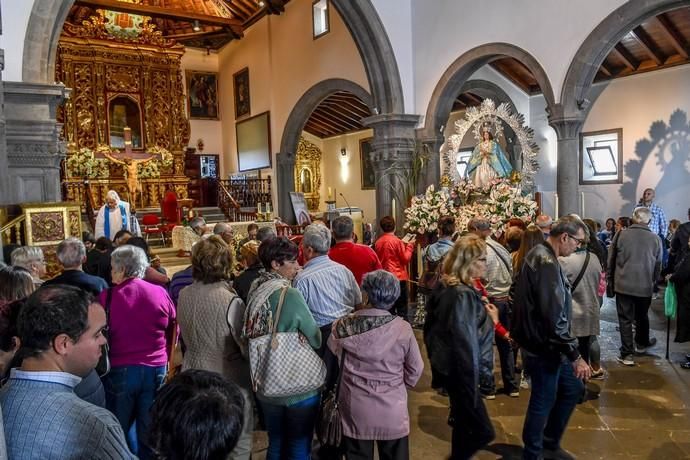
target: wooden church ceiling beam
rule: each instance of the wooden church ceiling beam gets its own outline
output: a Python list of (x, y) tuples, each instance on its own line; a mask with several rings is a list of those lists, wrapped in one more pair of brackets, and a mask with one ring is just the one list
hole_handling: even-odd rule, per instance
[(327, 100), (322, 103), (322, 105), (329, 107), (333, 110), (341, 113), (341, 115), (347, 117), (347, 119), (354, 123), (361, 124), (361, 118), (364, 118), (360, 114), (356, 113), (348, 108), (342, 103), (330, 102)]
[(331, 131), (336, 133), (340, 131), (340, 127), (331, 120), (327, 119), (316, 111), (312, 113), (310, 118), (319, 123), (326, 128)]
[(661, 53), (659, 49), (653, 42), (649, 36), (644, 29), (639, 25), (630, 32), (631, 36), (637, 41), (649, 56), (655, 62), (657, 66), (662, 66), (665, 60)]
[(144, 15), (159, 18), (188, 22), (199, 21), (200, 24), (230, 27), (235, 34), (243, 35), (242, 21), (232, 18), (226, 18), (187, 11), (183, 11), (155, 6), (137, 4), (120, 2), (115, 0), (76, 0), (76, 5), (125, 13)]
[(681, 57), (686, 59), (690, 58), (685, 41), (676, 28), (668, 16), (664, 12), (656, 17), (657, 21), (661, 26), (661, 31)]
[(614, 76), (614, 72), (609, 68), (607, 63), (606, 60), (601, 64), (600, 69), (600, 71), (605, 75), (608, 77), (612, 77)]
[(637, 70), (639, 64), (629, 51), (619, 42), (612, 50), (612, 52), (616, 53), (626, 66), (633, 71)]

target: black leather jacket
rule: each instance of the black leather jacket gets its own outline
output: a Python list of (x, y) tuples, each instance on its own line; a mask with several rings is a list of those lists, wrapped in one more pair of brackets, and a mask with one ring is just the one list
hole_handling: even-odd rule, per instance
[(476, 401), (478, 400), (479, 364), (482, 359), (492, 353), (493, 339), (493, 325), (476, 290), (471, 287), (462, 284), (433, 291), (427, 302), (427, 315), (424, 327), (424, 338), (430, 363), (435, 372), (439, 374), (446, 388), (457, 388)]
[(570, 328), (572, 313), (572, 299), (570, 285), (558, 262), (555, 253), (547, 241), (530, 250), (526, 257), (520, 275), (517, 280), (513, 309), (511, 336), (518, 344), (531, 353), (540, 356), (558, 358), (563, 354), (571, 361), (575, 361), (579, 356), (576, 338), (571, 335)]

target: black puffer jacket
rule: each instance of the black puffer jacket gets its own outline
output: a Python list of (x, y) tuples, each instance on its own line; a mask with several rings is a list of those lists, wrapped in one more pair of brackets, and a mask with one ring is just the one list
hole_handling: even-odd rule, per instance
[(572, 311), (572, 301), (570, 285), (558, 262), (557, 258), (551, 246), (546, 241), (531, 250), (526, 257), (516, 285), (513, 312), (511, 336), (521, 346), (529, 352), (539, 356), (559, 358), (561, 354), (566, 355), (572, 362), (578, 358), (577, 339), (571, 335), (570, 326)]
[(456, 388), (464, 392), (476, 402), (478, 398), (479, 372), (479, 364), (482, 358), (492, 353), (493, 339), (493, 324), (487, 313), (479, 295), (474, 288), (461, 284), (456, 286), (445, 287), (432, 293), (427, 302), (427, 315), (424, 327), (424, 339), (432, 369), (442, 378), (445, 388)]

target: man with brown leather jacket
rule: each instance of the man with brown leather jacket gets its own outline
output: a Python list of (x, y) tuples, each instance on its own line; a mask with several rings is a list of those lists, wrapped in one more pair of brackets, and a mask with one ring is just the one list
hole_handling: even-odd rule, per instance
[(546, 241), (532, 249), (527, 255), (517, 282), (513, 311), (513, 321), (512, 336), (525, 351), (525, 367), (531, 378), (532, 390), (523, 429), (524, 459), (559, 458), (568, 458), (568, 454), (560, 447), (561, 439), (573, 410), (584, 392), (583, 379), (588, 379), (592, 373), (590, 367), (579, 355), (576, 338), (570, 335), (570, 324), (572, 312), (570, 286), (558, 262), (558, 256), (568, 256), (586, 242), (587, 229), (584, 223), (576, 216), (566, 216), (554, 223)]

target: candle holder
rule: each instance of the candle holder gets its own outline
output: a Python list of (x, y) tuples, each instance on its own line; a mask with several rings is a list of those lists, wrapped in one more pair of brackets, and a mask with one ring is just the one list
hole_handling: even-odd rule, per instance
[(334, 200), (328, 200), (324, 202), (327, 204), (327, 211), (334, 211), (336, 207), (336, 201)]

